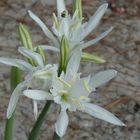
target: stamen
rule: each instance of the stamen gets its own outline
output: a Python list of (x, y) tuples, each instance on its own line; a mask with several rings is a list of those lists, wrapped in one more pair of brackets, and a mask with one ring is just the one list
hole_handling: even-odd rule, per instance
[(78, 99), (71, 99), (73, 103), (74, 105), (75, 103), (75, 107), (76, 105), (79, 110), (83, 110), (84, 108), (84, 107)]
[(52, 75), (52, 73), (48, 71), (39, 71), (41, 72), (37, 72), (33, 75), (36, 77), (45, 76), (51, 77)]
[(71, 88), (71, 85), (59, 77), (57, 77), (58, 80), (65, 85), (70, 88)]
[(80, 99), (78, 100), (83, 101), (90, 101), (90, 99), (88, 97), (84, 96), (80, 96)]
[(53, 14), (54, 20), (54, 24), (57, 29), (59, 27), (59, 23), (57, 18), (54, 12)]
[(84, 81), (84, 87), (90, 94), (91, 91), (90, 86), (89, 86), (87, 81), (85, 79)]

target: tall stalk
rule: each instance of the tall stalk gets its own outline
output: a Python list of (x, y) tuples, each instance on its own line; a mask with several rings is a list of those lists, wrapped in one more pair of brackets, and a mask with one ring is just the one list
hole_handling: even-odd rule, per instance
[[(14, 67), (11, 67), (11, 82), (10, 80), (11, 84), (10, 82), (11, 86), (11, 92), (13, 92), (13, 91), (16, 87), (20, 81), (21, 79), (21, 72), (18, 68)], [(5, 140), (13, 140), (13, 130), (14, 118), (14, 114), (16, 113), (13, 113), (11, 118), (6, 120), (5, 132), (4, 139)]]
[(40, 129), (45, 119), (49, 108), (52, 102), (51, 101), (47, 101), (47, 102), (44, 107), (37, 120), (34, 125), (34, 127), (33, 127), (29, 136), (28, 140), (37, 140), (39, 132)]
[(55, 131), (53, 138), (53, 140), (61, 140), (61, 139), (57, 134)]

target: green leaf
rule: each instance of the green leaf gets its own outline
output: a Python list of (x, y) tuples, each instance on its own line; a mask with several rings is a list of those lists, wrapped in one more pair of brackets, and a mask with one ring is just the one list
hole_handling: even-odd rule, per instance
[(86, 53), (82, 53), (82, 55), (81, 60), (87, 62), (89, 62), (97, 64), (101, 64), (107, 62), (105, 60), (100, 57), (93, 54)]

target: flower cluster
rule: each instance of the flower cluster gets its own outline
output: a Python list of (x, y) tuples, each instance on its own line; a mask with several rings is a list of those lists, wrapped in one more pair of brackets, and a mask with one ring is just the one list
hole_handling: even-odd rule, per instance
[[(26, 72), (24, 79), (15, 89), (12, 94), (7, 111), (7, 118), (11, 117), (16, 107), (16, 105), (20, 96), (23, 95), (33, 100), (35, 117), (37, 117), (37, 101), (44, 100), (50, 100), (57, 104), (61, 107), (60, 113), (55, 124), (55, 129), (57, 134), (61, 137), (65, 134), (68, 125), (69, 119), (67, 112), (70, 111), (75, 111), (79, 110), (87, 113), (96, 118), (98, 118), (119, 126), (124, 126), (124, 124), (110, 112), (97, 105), (90, 103), (91, 99), (89, 97), (90, 94), (94, 94), (95, 89), (109, 81), (116, 76), (117, 72), (111, 69), (103, 71), (93, 75), (90, 75), (86, 77), (82, 77), (82, 74), (78, 72), (79, 66), (81, 60), (91, 60), (96, 63), (105, 62), (99, 58), (83, 52), (82, 49), (83, 49), (96, 43), (101, 39), (107, 35), (112, 29), (112, 27), (94, 39), (86, 42), (83, 40), (97, 25), (104, 14), (107, 8), (108, 4), (103, 4), (90, 19), (87, 23), (82, 23), (84, 18), (78, 17), (78, 9), (74, 12), (73, 16), (69, 15), (65, 5), (64, 0), (57, 0), (57, 15), (53, 14), (54, 19), (54, 23), (52, 27), (52, 33), (49, 29), (37, 16), (30, 11), (29, 12), (30, 17), (38, 24), (49, 39), (51, 40), (52, 44), (50, 45), (40, 45), (37, 47), (33, 47), (31, 39), (29, 34), (26, 28), (20, 23), (19, 29), (19, 33), (20, 37), (23, 47), (21, 47), (17, 50), (29, 61), (19, 59), (15, 59), (0, 57), (0, 63), (6, 64), (12, 66), (14, 66)], [(46, 64), (44, 54), (44, 50), (51, 50), (56, 52), (60, 54), (60, 60), (59, 64)]]

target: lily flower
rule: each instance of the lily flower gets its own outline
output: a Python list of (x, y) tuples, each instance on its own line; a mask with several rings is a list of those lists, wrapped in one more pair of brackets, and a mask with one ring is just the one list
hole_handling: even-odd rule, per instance
[[(108, 33), (112, 31), (113, 27), (111, 27), (106, 31), (102, 33), (97, 37), (92, 40), (88, 41), (85, 42), (84, 40), (97, 26), (105, 12), (106, 12), (108, 5), (107, 3), (104, 4), (99, 7), (93, 16), (92, 15), (88, 22), (82, 23), (82, 20), (77, 18), (76, 18), (78, 13), (77, 9), (73, 15), (74, 16), (69, 15), (65, 5), (64, 0), (57, 0), (57, 17), (54, 13), (53, 15), (54, 19), (54, 23), (52, 29), (52, 31), (42, 22), (40, 18), (36, 16), (33, 12), (29, 11), (28, 10), (29, 15), (40, 27), (48, 38), (51, 39), (52, 43), (53, 43), (52, 50), (55, 50), (53, 49), (54, 47), (58, 48), (58, 52), (59, 50), (60, 42), (63, 36), (67, 36), (66, 37), (68, 40), (70, 48), (71, 49), (75, 48), (76, 46), (80, 46), (81, 49), (84, 49), (96, 43), (106, 36)], [(44, 49), (48, 47), (49, 46), (43, 46)]]
[[(25, 56), (26, 58), (34, 60), (34, 61), (37, 65), (38, 66), (33, 66), (29, 63), (23, 60), (19, 59), (10, 58), (0, 57), (0, 63), (2, 63), (10, 66), (14, 66), (22, 70), (26, 73), (26, 75), (24, 79), (24, 81), (17, 85), (17, 86), (14, 90), (11, 96), (8, 107), (7, 112), (7, 118), (9, 119), (12, 115), (16, 107), (16, 105), (20, 96), (23, 95), (23, 91), (30, 88), (41, 89), (48, 91), (51, 87), (52, 80), (53, 78), (57, 73), (57, 65), (53, 65), (49, 64), (45, 65), (43, 62), (43, 60), (40, 54), (31, 51), (25, 48), (20, 47), (18, 50), (21, 54)], [(35, 118), (37, 115), (37, 103), (34, 99), (34, 108)], [(44, 79), (45, 77), (45, 81)]]
[(29, 98), (34, 98), (36, 101), (39, 97), (41, 101), (42, 100), (53, 100), (53, 101), (61, 106), (61, 110), (56, 122), (55, 126), (55, 130), (57, 134), (61, 137), (65, 134), (69, 121), (69, 117), (68, 116), (67, 111), (75, 111), (79, 110), (86, 113), (90, 114), (92, 116), (116, 125), (123, 126), (124, 126), (124, 123), (122, 122), (116, 117), (111, 113), (103, 108), (90, 102), (90, 100), (89, 96), (92, 92), (96, 90), (96, 88), (104, 84), (109, 81), (116, 76), (117, 72), (116, 71), (112, 69), (100, 72), (92, 76), (85, 77), (81, 78), (81, 74), (79, 72), (78, 74), (78, 69), (80, 62), (81, 54), (79, 53), (75, 53), (71, 58), (68, 64), (68, 68), (65, 74), (61, 73), (60, 77), (58, 77), (54, 78), (52, 86), (52, 89), (50, 90), (51, 94), (48, 93), (43, 90), (25, 90), (23, 94), (28, 95)]

